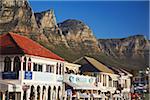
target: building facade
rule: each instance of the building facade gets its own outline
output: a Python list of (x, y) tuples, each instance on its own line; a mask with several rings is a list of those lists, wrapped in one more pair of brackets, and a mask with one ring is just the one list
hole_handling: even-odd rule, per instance
[[(8, 33), (0, 35), (0, 100), (63, 100), (71, 100), (74, 98), (82, 99), (89, 98), (87, 99), (93, 98), (91, 99), (98, 98), (105, 99), (113, 95), (118, 89), (119, 84), (123, 87), (122, 91), (129, 93), (130, 91), (130, 79), (131, 75), (126, 72), (122, 69), (117, 74), (115, 69), (110, 68), (99, 62), (93, 58), (87, 57), (83, 57), (77, 60), (73, 63), (69, 63), (59, 56), (50, 51), (37, 43), (26, 37), (13, 33)], [(80, 64), (80, 61), (85, 62)]]
[(18, 35), (13, 33), (7, 33), (9, 34), (5, 34), (0, 37), (1, 50), (0, 65), (0, 91), (2, 96), (1, 96), (3, 100), (6, 98), (10, 100), (59, 100), (62, 96), (62, 90), (63, 86), (62, 81), (63, 83), (63, 75), (64, 63), (65, 63), (64, 59), (51, 52), (33, 41), (23, 36)]

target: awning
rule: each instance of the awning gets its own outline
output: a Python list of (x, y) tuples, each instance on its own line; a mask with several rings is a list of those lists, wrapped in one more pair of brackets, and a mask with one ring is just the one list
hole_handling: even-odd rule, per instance
[(67, 84), (72, 87), (74, 88), (72, 89), (80, 90), (78, 89), (87, 90), (99, 90), (96, 86), (92, 85), (84, 84), (77, 84), (69, 82), (64, 82)]

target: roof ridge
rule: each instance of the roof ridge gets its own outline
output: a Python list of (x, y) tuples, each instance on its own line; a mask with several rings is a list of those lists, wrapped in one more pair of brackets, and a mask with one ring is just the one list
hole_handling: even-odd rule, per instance
[[(108, 70), (110, 71), (108, 73), (112, 72), (113, 73), (115, 72), (109, 68), (107, 68), (109, 67), (105, 65), (97, 60), (93, 58), (89, 57), (85, 56), (87, 57), (85, 57), (88, 62), (93, 65), (94, 64), (90, 61), (89, 60), (91, 59), (95, 61), (99, 64), (101, 65)], [(98, 69), (95, 65), (95, 69), (96, 67), (99, 71), (99, 67)]]
[(7, 33), (9, 34), (17, 46), (22, 50), (24, 54), (28, 54), (37, 56), (46, 57), (53, 59), (60, 60), (64, 61), (64, 59), (51, 51), (46, 48), (35, 41), (25, 36), (20, 35), (12, 32)]

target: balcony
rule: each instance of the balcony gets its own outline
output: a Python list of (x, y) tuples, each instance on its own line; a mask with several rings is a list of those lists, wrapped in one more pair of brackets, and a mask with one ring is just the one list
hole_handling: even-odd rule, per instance
[(42, 82), (47, 83), (51, 83), (62, 82), (63, 80), (63, 76), (61, 75), (56, 75), (55, 73), (41, 72), (31, 71), (33, 72), (29, 71), (22, 71), (22, 78), (23, 82), (31, 82), (29, 81), (36, 82), (40, 82), (38, 83)]
[(53, 73), (43, 72), (39, 72), (31, 71), (33, 72), (29, 71), (20, 71), (18, 72), (0, 72), (0, 79), (5, 80), (9, 80), (14, 81), (12, 80), (16, 81), (15, 80), (26, 82), (32, 82), (30, 81), (35, 82), (41, 82), (50, 83), (63, 82), (63, 76), (61, 75), (57, 75)]
[(94, 90), (92, 89), (96, 90), (97, 88), (95, 83), (96, 81), (95, 82), (96, 78), (94, 77), (82, 75), (69, 74), (65, 74), (64, 77), (64, 82), (69, 85), (75, 89), (87, 89), (92, 90), (90, 89)]

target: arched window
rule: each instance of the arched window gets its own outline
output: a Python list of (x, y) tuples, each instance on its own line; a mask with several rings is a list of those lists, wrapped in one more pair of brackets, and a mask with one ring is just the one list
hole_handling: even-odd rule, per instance
[(59, 85), (58, 89), (57, 98), (57, 100), (60, 100), (60, 96), (61, 98), (60, 93), (61, 89)]
[(28, 71), (31, 71), (31, 59), (29, 57), (28, 64)]
[(28, 58), (24, 57), (23, 68), (24, 71), (26, 71), (26, 67), (27, 59)]
[(48, 92), (48, 100), (51, 100), (51, 87), (49, 85)]
[(30, 100), (35, 100), (35, 89), (33, 85), (31, 87), (30, 96)]
[(40, 100), (40, 86), (37, 86), (37, 100)]
[(54, 86), (52, 94), (52, 100), (56, 100), (56, 87)]
[(46, 88), (47, 87), (43, 86), (42, 95), (42, 100), (45, 100), (46, 96)]
[(56, 67), (56, 74), (58, 74), (59, 64), (57, 62)]
[(11, 70), (11, 59), (9, 57), (5, 57), (4, 64), (4, 72), (12, 71)]
[(19, 57), (17, 55), (14, 59), (13, 71), (16, 72), (20, 70), (21, 70), (21, 62)]

